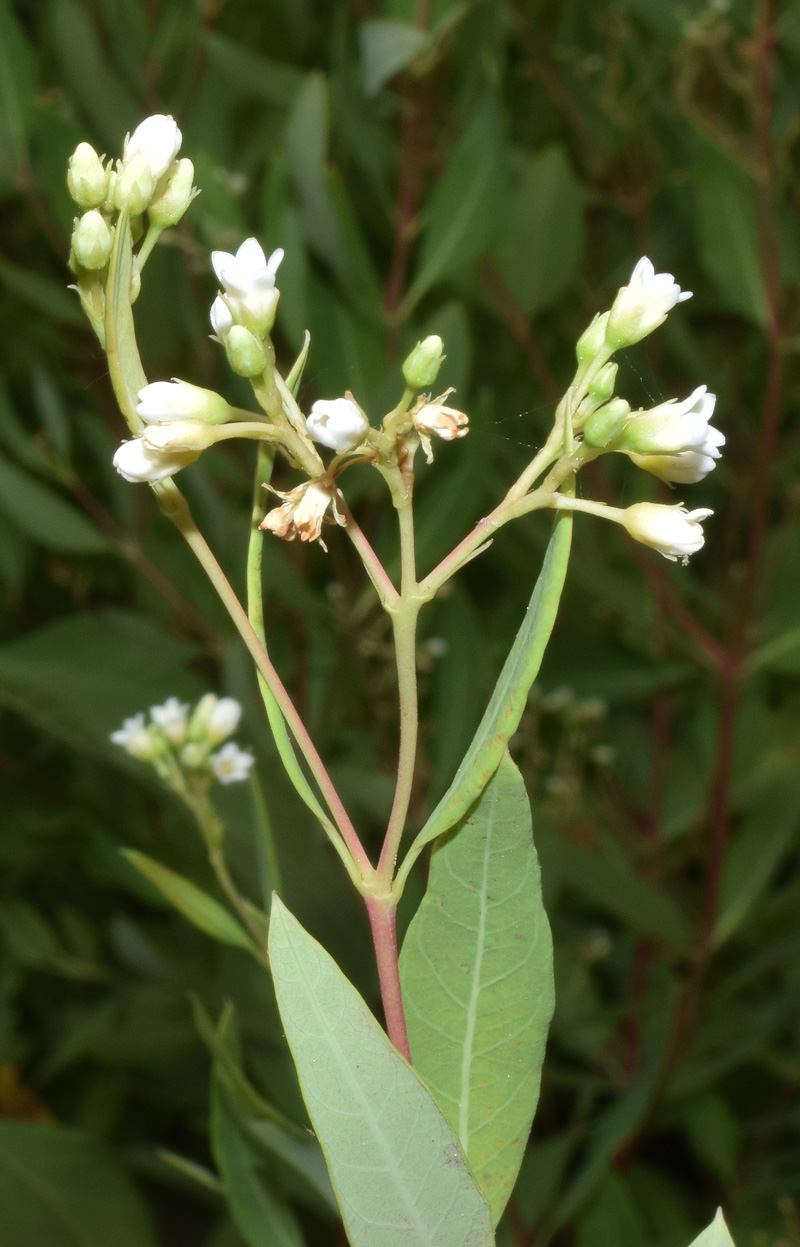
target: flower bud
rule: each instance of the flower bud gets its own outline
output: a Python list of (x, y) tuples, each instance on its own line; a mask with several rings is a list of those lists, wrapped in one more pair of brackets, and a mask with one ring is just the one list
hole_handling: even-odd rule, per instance
[(623, 428), (630, 412), (630, 406), (626, 400), (619, 398), (615, 398), (600, 408), (589, 417), (584, 425), (583, 434), (585, 442), (591, 446), (602, 449), (609, 445), (619, 434)]
[(147, 208), (153, 195), (154, 179), (150, 166), (145, 156), (139, 152), (124, 164), (118, 172), (114, 189), (114, 206), (121, 211), (126, 205), (131, 216), (138, 215)]
[(215, 299), (210, 310), (210, 321), (215, 333), (211, 336), (217, 341), (223, 344), (234, 323), (234, 319), (228, 306), (222, 296), (218, 295)]
[(692, 292), (682, 291), (670, 273), (656, 274), (652, 262), (646, 257), (642, 257), (635, 266), (628, 285), (619, 290), (609, 314), (606, 329), (606, 341), (612, 351), (636, 343), (662, 324), (668, 313), (676, 304), (692, 297)]
[(194, 167), (191, 160), (185, 158), (178, 161), (163, 190), (149, 205), (148, 214), (150, 222), (164, 229), (175, 225), (181, 219), (198, 191), (193, 187)]
[(366, 416), (352, 398), (344, 397), (331, 400), (316, 400), (306, 421), (307, 430), (312, 439), (340, 454), (352, 449), (363, 441), (369, 426)]
[(618, 365), (613, 362), (609, 362), (600, 369), (588, 387), (588, 393), (596, 404), (601, 404), (611, 398), (614, 392), (618, 370)]
[(177, 697), (171, 697), (162, 705), (150, 707), (150, 717), (153, 724), (161, 733), (168, 743), (174, 746), (182, 745), (187, 736), (189, 704), (181, 703)]
[(138, 394), (137, 413), (148, 424), (169, 422), (177, 420), (198, 420), (210, 424), (225, 423), (231, 416), (231, 409), (222, 396), (214, 392), (174, 378), (171, 382), (154, 382), (143, 387)]
[(417, 344), (413, 351), (407, 357), (403, 365), (403, 376), (406, 383), (410, 388), (417, 390), (426, 388), (432, 385), (435, 381), (444, 358), (442, 339), (436, 335), (432, 335)]
[(228, 360), (234, 372), (243, 377), (252, 378), (263, 373), (268, 363), (267, 355), (261, 342), (250, 330), (241, 325), (233, 325), (229, 331), (225, 340), (225, 346)]
[(124, 749), (132, 756), (145, 761), (152, 760), (159, 749), (159, 743), (154, 735), (145, 725), (145, 717), (143, 712), (124, 720), (122, 728), (110, 734), (111, 742)]
[(188, 733), (189, 740), (196, 741), (206, 738), (209, 720), (219, 700), (216, 694), (209, 692), (203, 696), (197, 704), (191, 717)]
[(82, 142), (77, 147), (69, 160), (67, 178), (67, 187), (72, 198), (84, 211), (100, 207), (104, 203), (107, 193), (109, 176), (94, 148), (86, 142)]
[(160, 453), (172, 453), (201, 452), (214, 444), (217, 439), (212, 427), (202, 420), (194, 419), (179, 419), (172, 421), (149, 425), (143, 430), (142, 439), (146, 449)]
[(576, 346), (576, 355), (579, 365), (584, 365), (595, 359), (605, 345), (606, 337), (606, 328), (609, 312), (596, 315), (589, 326), (580, 337)]
[(180, 149), (182, 138), (181, 132), (171, 116), (156, 114), (145, 119), (125, 141), (123, 151), (123, 162), (126, 167), (134, 158), (141, 156), (146, 160), (154, 182), (164, 174), (172, 163)]
[(689, 512), (681, 505), (675, 506), (647, 503), (639, 503), (624, 509), (622, 521), (629, 533), (637, 540), (655, 549), (672, 562), (679, 559), (686, 565), (689, 555), (698, 551), (704, 543), (704, 535), (700, 522), (713, 514), (713, 510), (702, 508)]
[[(718, 444), (724, 444), (724, 436), (711, 429), (710, 423), (716, 403), (716, 396), (704, 385), (696, 388), (688, 398), (682, 401), (670, 400), (648, 410), (635, 413), (626, 426), (620, 442), (620, 449), (642, 455), (677, 454), (688, 449), (704, 449), (711, 431), (721, 439)], [(719, 457), (719, 451), (713, 456)]]
[(206, 742), (191, 741), (182, 748), (180, 755), (181, 764), (189, 769), (198, 770), (204, 767), (206, 763), (209, 751), (209, 746)]
[(238, 727), (242, 712), (241, 704), (233, 698), (229, 697), (219, 699), (209, 715), (207, 729), (207, 735), (212, 745), (219, 744), (234, 733)]
[(148, 448), (145, 444), (143, 438), (139, 437), (123, 443), (116, 452), (113, 458), (113, 465), (119, 474), (132, 483), (153, 483), (172, 476), (199, 458), (199, 451), (187, 452), (164, 453)]
[(112, 237), (110, 228), (99, 211), (92, 209), (84, 214), (76, 223), (71, 242), (72, 254), (79, 269), (90, 270), (98, 270), (104, 268), (108, 261), (112, 246)]

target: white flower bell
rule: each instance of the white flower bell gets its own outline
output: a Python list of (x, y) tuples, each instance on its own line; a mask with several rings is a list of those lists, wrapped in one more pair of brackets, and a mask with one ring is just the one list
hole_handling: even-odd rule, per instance
[(704, 534), (700, 523), (714, 513), (711, 509), (701, 508), (688, 512), (682, 505), (672, 506), (648, 503), (639, 503), (624, 509), (622, 521), (629, 532), (636, 540), (657, 550), (667, 559), (687, 563), (689, 556), (701, 549), (704, 543)]
[(181, 147), (182, 134), (172, 116), (157, 114), (145, 119), (125, 141), (123, 151), (123, 164), (127, 164), (135, 155), (143, 155), (147, 161), (154, 183), (165, 173), (176, 157)]
[(143, 387), (138, 393), (137, 414), (148, 424), (169, 422), (174, 420), (195, 419), (211, 424), (224, 423), (231, 415), (228, 403), (217, 393), (174, 378), (171, 382), (153, 382)]
[(141, 437), (122, 443), (113, 457), (113, 465), (119, 474), (132, 483), (154, 483), (172, 476), (199, 458), (200, 451), (182, 452), (165, 452), (149, 449)]
[(605, 329), (605, 341), (615, 350), (632, 344), (642, 339), (663, 323), (669, 312), (676, 304), (692, 298), (692, 292), (682, 291), (670, 273), (657, 274), (651, 261), (646, 257), (642, 257), (635, 266), (628, 285), (620, 289), (612, 306)]
[(180, 702), (178, 698), (173, 696), (161, 705), (150, 707), (150, 717), (152, 722), (171, 745), (177, 746), (183, 743), (187, 734), (189, 721), (188, 716), (189, 704)]
[(124, 749), (132, 756), (144, 760), (152, 759), (155, 749), (155, 743), (152, 735), (146, 726), (144, 713), (139, 713), (124, 720), (122, 728), (110, 733), (111, 742)]
[(223, 784), (228, 784), (245, 781), (249, 778), (250, 772), (255, 761), (254, 755), (242, 749), (234, 742), (229, 742), (211, 756), (211, 764), (215, 777)]
[[(283, 249), (276, 249), (268, 259), (256, 238), (247, 238), (234, 255), (220, 250), (211, 253), (212, 266), (225, 292), (225, 301), (234, 321), (262, 336), (272, 328), (279, 295), (275, 287), (275, 277), (284, 255)], [(212, 314), (212, 323), (219, 337), (225, 336), (219, 330)]]
[(343, 453), (352, 449), (363, 441), (369, 426), (367, 418), (355, 401), (347, 397), (330, 400), (316, 400), (306, 421), (307, 431), (313, 440), (339, 453)]
[(628, 454), (634, 463), (669, 483), (695, 483), (705, 477), (714, 467), (726, 439), (723, 433), (710, 424), (717, 397), (701, 385), (687, 399), (680, 402), (672, 400), (648, 411), (633, 414), (622, 431), (617, 444), (618, 448)]

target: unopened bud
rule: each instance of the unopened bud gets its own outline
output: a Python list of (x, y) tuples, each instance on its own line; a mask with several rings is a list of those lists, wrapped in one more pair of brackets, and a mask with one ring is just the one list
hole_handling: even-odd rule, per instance
[(78, 269), (97, 270), (104, 268), (108, 261), (111, 252), (112, 240), (110, 228), (98, 210), (90, 210), (81, 217), (76, 224), (71, 241), (72, 253)]
[(620, 433), (630, 413), (630, 407), (627, 401), (620, 398), (616, 398), (607, 403), (587, 419), (583, 432), (585, 442), (593, 447), (602, 449), (609, 445)]
[(198, 419), (180, 419), (169, 422), (147, 425), (142, 432), (142, 439), (147, 449), (156, 452), (200, 452), (214, 444), (217, 439), (213, 427)]
[(154, 186), (154, 178), (147, 158), (138, 152), (123, 164), (117, 175), (114, 191), (114, 200), (116, 208), (121, 211), (126, 205), (131, 216), (140, 214), (147, 208), (152, 197)]
[(148, 214), (150, 222), (164, 228), (172, 227), (181, 219), (197, 192), (193, 187), (194, 167), (191, 160), (185, 158), (178, 161), (163, 190), (149, 205)]
[(609, 362), (600, 369), (588, 387), (589, 394), (596, 404), (604, 403), (611, 398), (614, 392), (618, 370), (618, 365), (613, 362)]
[(264, 372), (268, 362), (266, 353), (262, 344), (250, 330), (240, 325), (234, 325), (230, 330), (225, 340), (225, 346), (228, 359), (233, 371), (242, 377), (252, 378)]
[(592, 361), (605, 346), (606, 338), (606, 328), (609, 312), (596, 315), (591, 323), (581, 336), (576, 345), (576, 354), (579, 365), (583, 365)]
[(106, 199), (108, 184), (108, 174), (94, 148), (86, 142), (81, 142), (69, 160), (67, 178), (67, 186), (71, 197), (82, 209), (89, 210), (101, 206)]
[(416, 345), (403, 364), (403, 376), (406, 383), (410, 388), (417, 390), (429, 387), (435, 382), (444, 358), (442, 339), (436, 335), (431, 335)]

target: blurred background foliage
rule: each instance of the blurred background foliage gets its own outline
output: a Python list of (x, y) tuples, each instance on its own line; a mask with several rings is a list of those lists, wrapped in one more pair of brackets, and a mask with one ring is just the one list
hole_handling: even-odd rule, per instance
[[(150, 261), (136, 317), (149, 379), (180, 376), (248, 400), (209, 338), (210, 248), (234, 248), (248, 233), (285, 250), (277, 347), (285, 366), (312, 330), (304, 401), (352, 389), (375, 421), (396, 399), (402, 355), (424, 333), (441, 333), (448, 355), (441, 379), (471, 416), (470, 435), (419, 472), (420, 562), (427, 569), (488, 509), (534, 453), (573, 368), (572, 343), (644, 253), (696, 293), (655, 336), (621, 358), (620, 391), (640, 406), (707, 384), (716, 394), (727, 453), (710, 479), (677, 495), (610, 457), (589, 470), (585, 492), (625, 503), (647, 497), (715, 507), (704, 549), (687, 568), (671, 565), (603, 524), (579, 517), (575, 553), (555, 638), (514, 748), (530, 791), (557, 958), (557, 1006), (535, 1134), (499, 1238), (504, 1247), (683, 1247), (722, 1202), (740, 1247), (800, 1245), (800, 861), (800, 492), (798, 485), (800, 7), (785, 0), (153, 0), (0, 0), (0, 770), (3, 787), (0, 906), (0, 1229), (9, 1247), (227, 1247), (343, 1243), (324, 1190), (304, 1161), (278, 1154), (253, 1088), (302, 1121), (296, 1086), (265, 977), (239, 953), (213, 944), (167, 909), (118, 854), (124, 845), (142, 849), (210, 888), (202, 851), (182, 809), (107, 738), (123, 717), (175, 693), (188, 699), (211, 687), (241, 698), (263, 794), (224, 792), (234, 870), (257, 900), (273, 886), (375, 1003), (366, 923), (327, 847), (282, 779), (244, 652), (197, 568), (143, 489), (116, 478), (109, 461), (122, 432), (102, 357), (66, 283), (73, 208), (65, 188), (66, 158), (82, 138), (112, 156), (143, 115), (164, 110), (177, 118), (203, 194)], [(269, 541), (266, 562), (268, 628), (277, 662), (362, 829), (378, 831), (390, 800), (395, 734), (389, 639), (349, 548), (332, 532), (330, 553)], [(426, 613), (421, 654), (424, 724), (414, 821), (419, 823), (456, 768), (523, 611), (547, 539), (548, 519), (534, 516), (508, 529)], [(226, 443), (181, 475), (196, 515), (236, 585), (242, 586), (253, 447)], [(234, 1003), (248, 1085), (216, 1075), (192, 1010)], [(395, 558), (391, 518), (377, 482), (351, 472), (348, 497), (386, 559)], [(278, 868), (260, 853), (266, 808), (278, 842)], [(268, 1206), (281, 1208), (282, 1238), (266, 1231)]]

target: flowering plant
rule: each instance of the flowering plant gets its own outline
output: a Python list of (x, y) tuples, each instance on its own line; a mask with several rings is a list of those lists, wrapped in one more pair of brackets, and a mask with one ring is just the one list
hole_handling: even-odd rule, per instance
[[(148, 382), (137, 349), (132, 311), (146, 263), (162, 231), (179, 220), (193, 199), (191, 162), (178, 158), (182, 137), (173, 119), (155, 115), (134, 130), (114, 168), (81, 143), (69, 164), (69, 189), (84, 214), (76, 223), (70, 260), (81, 302), (105, 351), (118, 403), (132, 436), (117, 449), (113, 464), (127, 481), (149, 484), (158, 505), (198, 558), (252, 657), (278, 754), (297, 793), (317, 820), (366, 907), (379, 977), (386, 1034), (328, 953), (307, 933), (276, 894), (268, 916), (241, 892), (226, 866), (226, 829), (208, 796), (215, 778), (225, 784), (247, 779), (254, 758), (228, 739), (239, 724), (238, 704), (209, 694), (193, 710), (175, 698), (127, 720), (111, 739), (155, 771), (193, 811), (226, 905), (141, 853), (128, 858), (191, 921), (217, 939), (246, 951), (270, 974), (307, 1109), (349, 1240), (356, 1247), (490, 1244), (518, 1173), (537, 1102), (545, 1040), (553, 1009), (552, 950), (524, 782), (508, 752), (552, 631), (567, 570), (575, 512), (610, 520), (670, 560), (684, 562), (701, 548), (707, 510), (640, 502), (622, 509), (577, 494), (578, 475), (594, 458), (618, 451), (663, 480), (690, 484), (712, 470), (725, 438), (710, 425), (715, 399), (701, 386), (688, 398), (636, 413), (616, 394), (615, 352), (652, 333), (689, 294), (642, 258), (608, 311), (596, 317), (577, 343), (577, 369), (556, 410), (551, 432), (491, 512), (431, 569), (418, 569), (414, 517), (415, 458), (420, 448), (430, 463), (436, 439), (457, 442), (469, 434), (468, 415), (431, 394), (444, 354), (443, 340), (432, 334), (418, 344), (403, 364), (404, 388), (393, 408), (374, 424), (352, 393), (315, 401), (306, 416), (298, 398), (310, 340), (284, 376), (278, 368), (271, 334), (281, 296), (276, 281), (283, 251), (266, 254), (255, 237), (210, 258), (221, 288), (210, 310), (211, 325), (233, 371), (250, 382), (257, 409), (233, 407), (220, 395), (182, 380)], [(392, 630), (399, 705), (399, 747), (393, 803), (379, 854), (369, 852), (267, 650), (261, 576), (263, 537), (319, 543), (331, 522), (355, 548)], [(422, 610), (470, 560), (485, 554), (501, 527), (540, 509), (555, 513), (551, 538), (526, 614), (479, 727), (444, 796), (402, 854), (418, 753), (417, 625)], [(257, 442), (253, 512), (247, 555), (247, 600), (240, 602), (173, 478), (218, 442), (235, 438)], [(399, 577), (382, 563), (346, 501), (342, 478), (356, 463), (376, 471), (385, 483), (398, 524)], [(434, 845), (426, 891), (398, 953), (396, 910), (413, 868), (428, 845)], [(242, 1079), (230, 1051), (229, 1017), (199, 1018), (230, 1077)], [(268, 1106), (264, 1113), (284, 1141), (318, 1153), (296, 1124)], [(271, 473), (278, 453), (301, 479), (270, 506)], [(721, 1213), (696, 1246), (722, 1247), (730, 1241)]]

